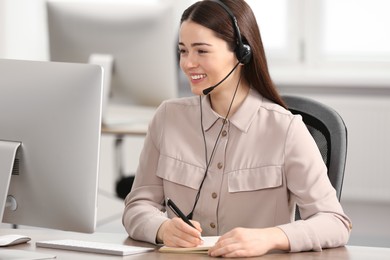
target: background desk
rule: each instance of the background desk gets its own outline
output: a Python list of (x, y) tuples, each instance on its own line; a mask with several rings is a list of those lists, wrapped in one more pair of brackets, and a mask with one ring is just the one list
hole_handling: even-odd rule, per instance
[[(115, 143), (117, 172), (118, 172), (120, 178), (126, 175), (123, 170), (122, 159), (123, 141), (126, 136), (146, 136), (149, 122), (151, 121), (155, 112), (155, 108), (151, 107), (127, 106), (112, 105), (114, 106), (108, 106), (107, 115), (108, 118), (112, 119), (108, 121), (118, 122), (119, 123), (102, 124), (101, 133), (107, 135), (113, 135), (115, 138)], [(115, 119), (117, 117), (120, 119)]]
[(117, 197), (124, 199), (130, 190), (133, 182), (135, 173), (130, 172), (126, 173), (124, 169), (124, 163), (123, 159), (124, 155), (124, 142), (126, 137), (133, 136), (138, 136), (145, 137), (147, 133), (147, 124), (141, 125), (136, 125), (108, 126), (102, 125), (102, 134), (114, 136), (114, 155), (115, 175), (113, 176), (115, 180), (115, 188)]
[[(0, 235), (9, 234), (14, 234), (18, 233), (30, 236), (32, 240), (28, 243), (10, 247), (8, 249), (14, 249), (30, 251), (34, 251), (47, 254), (56, 255), (58, 259), (82, 260), (83, 259), (121, 259), (174, 260), (180, 260), (217, 259), (211, 258), (206, 255), (198, 254), (187, 254), (159, 253), (156, 246), (146, 243), (135, 241), (128, 238), (126, 234), (114, 233), (102, 233), (86, 234), (51, 230), (19, 229), (0, 229)], [(87, 253), (72, 251), (51, 249), (35, 247), (35, 242), (41, 240), (53, 240), (56, 239), (74, 239), (101, 242), (116, 243), (121, 244), (150, 247), (154, 247), (157, 249), (153, 252), (126, 256), (125, 257), (102, 254)], [(332, 260), (336, 259), (361, 260), (377, 260), (390, 259), (390, 248), (361, 247), (359, 246), (348, 246), (332, 249), (327, 249), (321, 252), (284, 253), (270, 254), (264, 256), (250, 259), (260, 259), (264, 260), (271, 259), (285, 260), (326, 259)], [(2, 249), (0, 247), (0, 255)]]

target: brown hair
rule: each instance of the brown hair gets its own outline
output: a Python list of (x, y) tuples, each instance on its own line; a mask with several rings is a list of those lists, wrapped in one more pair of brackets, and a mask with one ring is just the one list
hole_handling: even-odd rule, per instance
[[(244, 66), (242, 72), (244, 77), (251, 85), (255, 89), (264, 97), (286, 108), (286, 106), (275, 87), (271, 79), (269, 72), (266, 58), (260, 34), (259, 28), (252, 10), (244, 0), (220, 0), (231, 10), (237, 20), (243, 42), (250, 45), (252, 53), (252, 57), (249, 63)], [(217, 37), (226, 41), (233, 52), (237, 45), (237, 37), (233, 25), (232, 20), (228, 13), (219, 4), (209, 0), (203, 0), (195, 3), (184, 11), (181, 18), (181, 23), (187, 20), (190, 20), (214, 31)]]

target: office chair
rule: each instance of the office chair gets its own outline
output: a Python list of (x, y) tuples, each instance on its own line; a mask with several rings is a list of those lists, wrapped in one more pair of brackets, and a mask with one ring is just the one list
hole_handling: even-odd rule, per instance
[(135, 176), (134, 175), (131, 175), (127, 176), (121, 176), (116, 182), (115, 189), (116, 187), (116, 193), (117, 197), (124, 199), (125, 199), (128, 194), (131, 190), (134, 180)]
[[(347, 128), (341, 116), (332, 108), (310, 98), (296, 96), (284, 95), (282, 97), (290, 111), (294, 114), (300, 114), (309, 131), (313, 137), (319, 149), (328, 170), (328, 176), (332, 185), (335, 189), (338, 200), (340, 201), (343, 183), (347, 152)], [(296, 213), (296, 219), (300, 219), (298, 207)]]

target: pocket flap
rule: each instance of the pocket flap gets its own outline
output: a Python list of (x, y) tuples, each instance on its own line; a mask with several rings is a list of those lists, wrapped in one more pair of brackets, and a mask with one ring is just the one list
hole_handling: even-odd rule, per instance
[(205, 173), (203, 168), (192, 165), (179, 160), (174, 158), (164, 156), (160, 156), (159, 161), (159, 166), (157, 172), (157, 176), (171, 182), (195, 189), (198, 189), (203, 178)]
[(278, 187), (282, 185), (282, 166), (268, 166), (259, 168), (239, 170), (229, 173), (228, 179), (229, 191), (230, 192), (252, 191), (270, 188)]

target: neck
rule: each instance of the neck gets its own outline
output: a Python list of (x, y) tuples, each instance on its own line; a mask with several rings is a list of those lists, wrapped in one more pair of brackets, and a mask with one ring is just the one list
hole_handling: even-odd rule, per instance
[[(225, 117), (227, 114), (234, 95), (236, 85), (234, 88), (230, 88), (229, 90), (225, 90), (220, 92), (210, 93), (210, 100), (211, 106), (215, 112), (219, 114), (220, 116)], [(249, 92), (249, 85), (245, 82), (242, 81), (238, 87), (237, 92), (234, 98), (233, 103), (230, 110), (228, 118), (234, 114), (241, 105), (245, 99)]]

